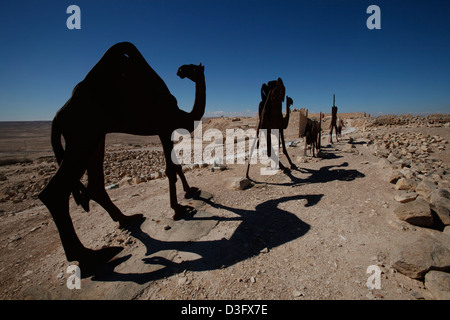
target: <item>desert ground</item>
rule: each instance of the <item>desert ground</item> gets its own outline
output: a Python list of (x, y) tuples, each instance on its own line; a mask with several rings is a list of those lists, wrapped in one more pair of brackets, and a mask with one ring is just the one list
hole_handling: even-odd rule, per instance
[[(91, 275), (82, 275), (80, 289), (69, 289), (67, 268), (78, 263), (67, 261), (54, 223), (47, 209), (36, 197), (58, 168), (50, 144), (50, 122), (0, 123), (0, 299), (152, 299), (198, 299), (375, 300), (419, 300), (450, 299), (450, 233), (448, 220), (450, 180), (450, 139), (449, 116), (419, 117), (389, 117), (373, 118), (349, 114), (344, 116), (346, 127), (338, 142), (329, 143), (325, 117), (320, 153), (313, 157), (310, 150), (304, 156), (304, 141), (293, 132), (286, 136), (288, 154), (296, 166), (288, 172), (279, 171), (273, 175), (260, 175), (261, 162), (250, 167), (250, 180), (245, 180), (246, 162), (223, 165), (203, 164), (185, 166), (185, 175), (191, 185), (202, 191), (195, 199), (185, 199), (180, 181), (176, 184), (179, 202), (195, 207), (196, 213), (179, 221), (172, 220), (167, 179), (163, 173), (165, 164), (158, 138), (111, 134), (107, 136), (105, 163), (105, 184), (111, 198), (125, 215), (142, 213), (145, 220), (126, 229), (119, 229), (102, 207), (92, 201), (88, 213), (70, 199), (70, 211), (78, 236), (86, 247), (96, 249), (106, 246), (120, 246), (124, 248), (115, 258)], [(204, 119), (203, 129), (256, 128), (256, 118), (222, 118)], [(287, 158), (281, 153), (280, 160), (287, 167)]]

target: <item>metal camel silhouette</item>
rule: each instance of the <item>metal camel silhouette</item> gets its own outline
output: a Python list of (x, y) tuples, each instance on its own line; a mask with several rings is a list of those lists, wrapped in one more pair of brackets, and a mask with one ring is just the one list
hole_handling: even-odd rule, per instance
[[(297, 167), (292, 162), (287, 152), (285, 144), (284, 134), (283, 130), (287, 128), (289, 121), (290, 107), (293, 103), (292, 98), (286, 96), (286, 116), (283, 118), (282, 110), (282, 106), (285, 96), (285, 87), (281, 78), (276, 79), (278, 80), (274, 80), (262, 85), (261, 90), (261, 96), (262, 100), (259, 105), (259, 119), (256, 139), (257, 143), (257, 149), (259, 146), (259, 137), (260, 129), (267, 129), (266, 139), (267, 137), (267, 154), (269, 158), (272, 152), (271, 135), (271, 129), (279, 129), (279, 138), (282, 144), (283, 153), (287, 158), (292, 170)], [(250, 153), (249, 160), (246, 173), (246, 177), (249, 178), (249, 173), (251, 158), (251, 154), (253, 150), (251, 150)], [(286, 172), (288, 170), (279, 160), (279, 165), (282, 170)]]
[[(78, 261), (81, 267), (87, 267), (108, 261), (121, 251), (121, 247), (111, 247), (94, 250), (84, 247), (77, 235), (70, 217), (68, 204), (71, 191), (76, 201), (89, 211), (89, 199), (93, 200), (100, 204), (109, 214), (113, 220), (119, 222), (119, 227), (123, 227), (132, 222), (143, 218), (142, 215), (125, 216), (112, 202), (104, 188), (103, 160), (106, 134), (116, 132), (147, 136), (158, 135), (163, 147), (166, 163), (166, 172), (169, 182), (170, 204), (175, 213), (173, 219), (180, 219), (193, 208), (177, 203), (176, 190), (177, 173), (181, 178), (186, 198), (199, 191), (197, 188), (190, 187), (182, 173), (181, 166), (172, 162), (171, 155), (173, 144), (171, 137), (173, 131), (179, 128), (184, 128), (191, 132), (194, 130), (194, 122), (201, 119), (205, 110), (206, 99), (204, 69), (203, 65), (182, 65), (176, 73), (182, 79), (186, 77), (195, 82), (195, 102), (191, 112), (186, 112), (178, 108), (176, 98), (172, 95), (163, 81), (149, 65), (134, 45), (128, 42), (121, 42), (109, 48), (81, 82), (74, 89), (71, 97), (53, 118), (51, 140), (54, 152), (60, 167), (39, 196), (40, 200), (47, 206), (57, 227), (66, 256), (68, 261)], [(79, 180), (87, 169), (88, 179), (87, 188)], [(61, 141), (61, 134), (66, 142), (64, 150)]]
[(332, 143), (332, 138), (333, 128), (335, 129), (336, 135), (336, 141), (339, 142), (338, 137), (337, 118), (337, 111), (338, 109), (336, 105), (335, 107), (335, 96), (333, 93), (333, 103), (331, 116), (330, 131), (330, 135), (329, 142)]

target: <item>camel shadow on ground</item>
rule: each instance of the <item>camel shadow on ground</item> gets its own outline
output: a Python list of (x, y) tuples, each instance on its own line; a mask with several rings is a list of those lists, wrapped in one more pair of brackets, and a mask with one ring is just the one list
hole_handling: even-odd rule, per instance
[[(134, 273), (121, 273), (114, 271), (117, 266), (129, 259), (131, 255), (116, 259), (103, 266), (92, 278), (93, 281), (117, 282), (133, 282), (141, 284), (171, 276), (186, 271), (204, 271), (224, 268), (258, 255), (303, 236), (310, 230), (310, 225), (304, 222), (294, 214), (278, 207), (282, 203), (299, 200), (306, 199), (305, 207), (313, 206), (321, 200), (323, 194), (315, 195), (294, 195), (266, 201), (257, 205), (254, 210), (235, 208), (215, 203), (207, 199), (200, 199), (213, 207), (229, 211), (236, 215), (235, 217), (207, 216), (198, 216), (194, 215), (185, 219), (194, 221), (209, 220), (215, 220), (219, 222), (236, 221), (241, 221), (229, 239), (223, 238), (218, 240), (194, 241), (163, 241), (153, 238), (142, 230), (140, 224), (130, 228), (131, 235), (140, 241), (145, 245), (147, 252), (142, 260), (144, 264), (159, 265), (163, 267), (152, 272)], [(194, 260), (175, 262), (157, 254), (166, 250), (174, 250), (192, 253), (200, 258)]]
[[(285, 175), (289, 177), (291, 181), (278, 183), (274, 182), (259, 182), (255, 180), (251, 179), (252, 183), (257, 184), (263, 184), (279, 186), (292, 186), (290, 187), (298, 186), (306, 184), (321, 183), (325, 183), (333, 181), (352, 181), (358, 178), (365, 178), (365, 175), (357, 170), (351, 169), (342, 169), (349, 166), (347, 162), (343, 162), (342, 164), (338, 165), (334, 165), (324, 166), (318, 169), (298, 168), (292, 169), (284, 173)], [(303, 174), (309, 174), (309, 176), (305, 178), (296, 177), (293, 173), (294, 170)]]

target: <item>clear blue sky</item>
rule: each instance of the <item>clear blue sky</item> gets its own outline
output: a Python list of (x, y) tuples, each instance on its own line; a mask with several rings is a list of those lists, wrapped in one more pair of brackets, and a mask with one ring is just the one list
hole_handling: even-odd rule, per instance
[[(73, 88), (80, 81), (111, 45), (121, 41), (129, 41), (135, 44), (150, 64), (163, 79), (184, 110), (191, 110), (194, 100), (194, 85), (190, 80), (177, 78), (176, 71), (181, 64), (204, 63), (207, 85), (207, 116), (222, 114), (231, 115), (237, 113), (256, 112), (260, 97), (261, 83), (281, 77), (285, 83), (287, 94), (293, 98), (295, 108), (306, 107), (312, 112), (330, 112), (333, 92), (340, 112), (353, 112), (364, 111), (374, 115), (386, 113), (450, 112), (450, 1), (346, 0), (275, 1), (253, 0), (227, 1), (223, 0), (187, 1), (156, 0), (26, 1), (1, 0), (0, 8), (0, 121), (19, 120), (50, 120), (70, 96)], [(70, 30), (66, 27), (67, 7), (73, 3), (81, 8), (81, 30)], [(381, 8), (381, 30), (370, 30), (366, 27), (367, 7), (373, 3)]]

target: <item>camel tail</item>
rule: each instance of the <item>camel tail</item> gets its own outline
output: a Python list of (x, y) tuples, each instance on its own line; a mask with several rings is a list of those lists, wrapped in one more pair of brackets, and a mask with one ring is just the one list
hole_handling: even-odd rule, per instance
[(58, 126), (56, 118), (55, 118), (52, 123), (51, 134), (51, 143), (58, 165), (62, 164), (61, 163), (63, 158), (64, 152), (63, 146), (61, 142), (61, 138), (62, 134)]
[[(61, 165), (64, 155), (64, 149), (61, 140), (62, 133), (58, 125), (57, 118), (55, 117), (52, 123), (51, 134), (51, 143), (58, 165)], [(86, 212), (89, 212), (89, 197), (87, 193), (86, 187), (79, 181), (73, 186), (72, 193), (75, 201), (77, 205), (81, 205)]]

